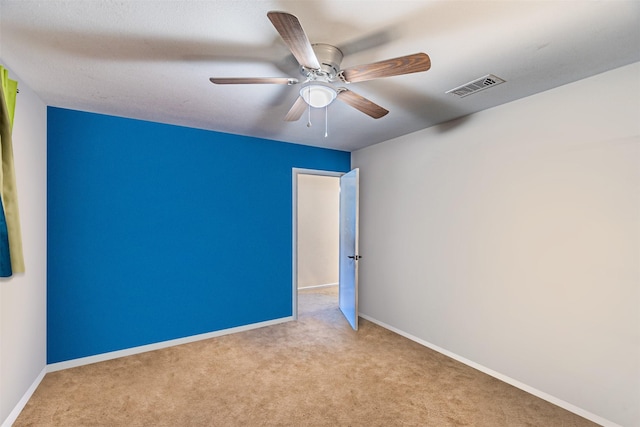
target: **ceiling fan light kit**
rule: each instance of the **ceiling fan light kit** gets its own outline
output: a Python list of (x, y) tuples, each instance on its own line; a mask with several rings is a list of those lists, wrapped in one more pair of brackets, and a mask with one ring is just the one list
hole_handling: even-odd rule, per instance
[[(267, 15), (284, 42), (300, 65), (300, 72), (305, 79), (299, 92), (299, 96), (285, 117), (284, 121), (297, 121), (302, 115), (305, 109), (316, 108), (326, 108), (336, 99), (376, 119), (385, 116), (389, 111), (344, 87), (334, 87), (335, 83), (346, 84), (406, 74), (426, 71), (430, 69), (431, 64), (429, 56), (424, 52), (344, 69), (339, 68), (343, 58), (343, 52), (337, 47), (324, 43), (311, 44), (297, 17), (286, 12), (270, 11)], [(217, 78), (211, 77), (210, 81), (215, 84), (281, 84), (292, 85), (300, 83), (296, 78)]]
[(317, 82), (308, 82), (301, 88), (300, 93), (306, 103), (315, 108), (323, 108), (327, 106), (335, 100), (337, 96), (337, 92), (331, 85)]

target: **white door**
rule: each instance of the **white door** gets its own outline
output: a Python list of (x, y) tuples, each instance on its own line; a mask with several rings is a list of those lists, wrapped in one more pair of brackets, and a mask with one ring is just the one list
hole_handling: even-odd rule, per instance
[(358, 234), (359, 212), (358, 208), (359, 196), (359, 172), (357, 168), (340, 177), (340, 238), (339, 261), (339, 306), (342, 312), (354, 330), (358, 330), (358, 261), (361, 257), (358, 252)]

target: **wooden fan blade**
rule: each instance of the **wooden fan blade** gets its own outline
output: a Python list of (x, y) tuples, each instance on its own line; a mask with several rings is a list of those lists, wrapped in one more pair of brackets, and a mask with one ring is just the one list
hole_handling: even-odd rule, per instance
[(430, 69), (431, 63), (429, 56), (424, 53), (416, 53), (418, 54), (409, 55), (369, 64), (352, 67), (345, 69), (341, 73), (347, 82), (358, 82), (381, 78), (406, 74), (426, 71)]
[(281, 84), (292, 85), (298, 83), (298, 80), (294, 78), (215, 78), (211, 77), (210, 81), (215, 84)]
[(389, 113), (389, 111), (367, 99), (349, 90), (344, 89), (338, 93), (337, 98), (354, 108), (376, 119), (380, 118)]
[(299, 96), (283, 120), (288, 121), (297, 121), (301, 116), (306, 109), (308, 104), (304, 100), (301, 96)]
[(297, 17), (289, 13), (276, 11), (271, 11), (266, 14), (300, 65), (310, 69), (321, 69), (320, 64), (313, 50), (312, 46)]

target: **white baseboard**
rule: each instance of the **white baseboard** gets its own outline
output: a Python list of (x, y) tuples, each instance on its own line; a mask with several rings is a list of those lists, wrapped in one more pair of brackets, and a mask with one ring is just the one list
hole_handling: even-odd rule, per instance
[(51, 364), (45, 366), (38, 376), (8, 416), (2, 423), (1, 427), (11, 427), (16, 420), (39, 385), (46, 373), (90, 364), (113, 359), (160, 349), (221, 336), (250, 330), (286, 322), (293, 320), (292, 316), (222, 330), (151, 344), (117, 351)]
[(301, 287), (299, 287), (298, 290), (303, 290), (321, 288), (330, 287), (339, 285), (339, 283), (330, 283), (326, 284), (316, 285)]
[[(52, 372), (118, 358), (202, 340), (291, 321), (293, 317), (288, 317), (202, 334), (111, 352), (47, 365), (40, 373), (33, 383), (0, 427), (9, 427), (14, 423), (44, 377), (47, 372)], [(619, 425), (523, 383), (442, 348), (382, 322), (359, 312), (359, 316), (380, 326), (460, 362), (542, 399), (605, 427), (622, 427)]]
[(419, 338), (371, 317), (363, 314), (359, 312), (359, 316), (380, 326), (453, 359), (513, 386), (582, 417), (605, 427), (621, 427), (621, 426), (576, 406), (507, 376), (479, 364)]
[(16, 405), (9, 415), (4, 421), (0, 427), (11, 427), (18, 417), (37, 388), (44, 377), (47, 371), (46, 366), (42, 370), (20, 400)]
[(170, 340), (106, 353), (55, 363), (47, 365), (47, 372), (52, 372), (109, 360), (161, 349), (165, 348), (213, 338), (221, 336), (269, 326), (293, 320), (292, 316), (282, 318), (241, 326), (187, 337)]

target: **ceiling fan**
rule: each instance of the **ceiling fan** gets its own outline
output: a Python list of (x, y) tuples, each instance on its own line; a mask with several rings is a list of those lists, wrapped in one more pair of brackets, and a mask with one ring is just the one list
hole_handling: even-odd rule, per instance
[[(429, 56), (424, 53), (419, 53), (368, 64), (341, 69), (340, 64), (343, 58), (343, 52), (338, 48), (328, 44), (311, 44), (297, 17), (285, 12), (271, 11), (266, 14), (300, 65), (300, 72), (304, 78), (299, 96), (285, 117), (284, 121), (297, 121), (307, 108), (324, 108), (337, 99), (375, 119), (385, 116), (389, 111), (369, 100), (344, 87), (335, 87), (334, 84), (346, 84), (412, 73), (427, 71), (431, 65)], [(294, 85), (300, 83), (299, 79), (286, 77), (278, 78), (211, 77), (210, 81), (215, 84), (277, 84)]]

